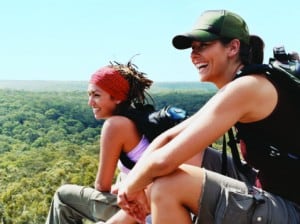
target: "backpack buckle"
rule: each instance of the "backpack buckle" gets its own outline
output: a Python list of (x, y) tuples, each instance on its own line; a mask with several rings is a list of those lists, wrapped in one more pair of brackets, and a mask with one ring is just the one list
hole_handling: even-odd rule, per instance
[(280, 149), (278, 149), (275, 147), (271, 145), (270, 148), (269, 153), (270, 157), (272, 157), (277, 158), (281, 156), (281, 154), (279, 150)]

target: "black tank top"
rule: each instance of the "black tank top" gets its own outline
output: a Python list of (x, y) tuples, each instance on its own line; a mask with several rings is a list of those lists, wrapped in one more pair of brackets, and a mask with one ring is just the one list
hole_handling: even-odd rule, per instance
[(300, 167), (300, 98), (294, 97), (286, 90), (286, 87), (279, 85), (271, 81), (274, 85), (278, 93), (278, 101), (275, 109), (267, 118), (253, 123), (237, 123), (236, 127), (238, 131), (238, 137), (245, 143), (246, 147), (243, 156), (248, 163), (259, 170), (258, 178), (261, 183), (263, 189), (300, 204), (300, 184), (298, 178)]

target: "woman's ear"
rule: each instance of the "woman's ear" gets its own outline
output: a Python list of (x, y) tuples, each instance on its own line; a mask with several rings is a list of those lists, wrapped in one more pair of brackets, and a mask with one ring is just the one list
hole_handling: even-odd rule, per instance
[(228, 47), (229, 51), (228, 52), (229, 57), (232, 57), (238, 55), (240, 50), (240, 40), (236, 39), (234, 39), (229, 43)]

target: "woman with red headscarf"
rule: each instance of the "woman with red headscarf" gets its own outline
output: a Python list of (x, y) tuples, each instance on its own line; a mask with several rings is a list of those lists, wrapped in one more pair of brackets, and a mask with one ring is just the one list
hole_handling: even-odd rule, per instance
[[(153, 102), (152, 98), (147, 91), (154, 82), (147, 78), (145, 73), (138, 71), (136, 66), (129, 61), (127, 64), (113, 63), (98, 70), (91, 76), (88, 87), (88, 93), (89, 97), (88, 104), (92, 108), (94, 115), (97, 120), (105, 120), (101, 131), (99, 164), (95, 182), (95, 188), (81, 186), (68, 184), (61, 186), (55, 193), (47, 219), (46, 224), (57, 224), (82, 223), (82, 219), (88, 219), (97, 222), (113, 223), (116, 224), (120, 223), (125, 224), (137, 223), (138, 222), (118, 207), (116, 196), (118, 187), (118, 183), (124, 179), (146, 149), (151, 141), (166, 128), (159, 125), (154, 125), (149, 122), (149, 114), (154, 112), (154, 106), (149, 101)], [(200, 154), (185, 162), (194, 165), (200, 165)], [(115, 175), (117, 167), (119, 170), (117, 184), (113, 185)]]
[(119, 178), (123, 179), (130, 170), (120, 159), (120, 155), (126, 157), (135, 162), (139, 159), (151, 140), (143, 131), (141, 127), (141, 123), (138, 119), (141, 115), (146, 114), (154, 110), (153, 106), (147, 103), (151, 97), (146, 91), (151, 85), (152, 81), (145, 76), (146, 74), (138, 71), (134, 65), (130, 61), (126, 64), (120, 64), (116, 62), (101, 68), (91, 76), (88, 87), (88, 104), (92, 109), (96, 120), (105, 119), (101, 132), (99, 165), (94, 188), (68, 184), (61, 186), (56, 192), (53, 199), (46, 223), (53, 224), (81, 223), (83, 219), (88, 219), (94, 221), (108, 221), (105, 223), (137, 223), (134, 219), (126, 214), (123, 210), (119, 210), (116, 200), (117, 189), (113, 185), (116, 170), (118, 167), (120, 171)]

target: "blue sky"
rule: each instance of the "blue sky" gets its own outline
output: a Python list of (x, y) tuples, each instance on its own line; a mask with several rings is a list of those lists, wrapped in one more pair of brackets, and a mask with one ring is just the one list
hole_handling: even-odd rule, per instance
[(273, 46), (283, 44), (288, 51), (300, 51), (299, 34), (300, 13), (298, 0), (273, 1), (255, 0), (250, 1), (224, 0), (146, 0), (25, 0), (0, 0), (0, 80), (81, 80), (86, 81), (94, 71), (112, 61), (127, 62), (133, 55), (140, 54), (134, 58), (133, 62), (154, 81), (198, 81), (198, 76), (189, 59), (190, 50), (175, 50), (171, 43), (173, 36), (190, 30), (202, 11), (210, 9), (228, 9), (241, 15), (246, 21), (252, 34), (257, 34), (265, 40), (266, 46), (265, 62), (271, 56)]

